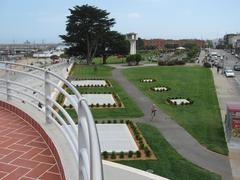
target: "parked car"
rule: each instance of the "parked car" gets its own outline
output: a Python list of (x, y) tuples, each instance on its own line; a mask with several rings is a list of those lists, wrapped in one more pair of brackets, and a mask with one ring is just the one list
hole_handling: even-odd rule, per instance
[(224, 71), (224, 75), (227, 77), (234, 77), (235, 75), (233, 70), (229, 69), (225, 69)]
[(237, 65), (234, 65), (233, 69), (236, 71), (240, 71), (240, 64), (235, 64)]

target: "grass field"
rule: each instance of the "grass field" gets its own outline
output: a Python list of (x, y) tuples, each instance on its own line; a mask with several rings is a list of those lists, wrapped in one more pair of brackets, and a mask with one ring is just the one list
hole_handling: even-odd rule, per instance
[[(131, 99), (123, 89), (118, 83), (111, 79), (111, 74), (112, 68), (111, 68), (104, 66), (99, 66), (99, 69), (98, 76), (93, 75), (92, 66), (76, 65), (73, 69), (71, 73), (75, 78), (83, 78), (102, 77), (109, 80), (112, 86), (113, 87), (85, 87), (77, 88), (81, 94), (82, 93), (88, 92), (89, 93), (114, 92), (117, 94), (124, 105), (124, 108), (92, 108), (91, 110), (93, 114), (94, 118), (101, 119), (110, 118), (108, 119), (121, 118), (134, 118), (143, 116), (143, 114), (139, 108), (138, 107)], [(73, 110), (68, 110), (68, 112), (73, 116), (71, 117), (76, 117), (76, 114), (73, 113)]]
[(84, 77), (93, 78), (98, 78), (111, 77), (112, 73), (112, 68), (107, 66), (97, 65), (96, 66), (92, 65), (85, 65), (75, 64), (71, 71), (70, 76), (70, 77), (79, 78), (86, 78)]
[(158, 160), (150, 160), (120, 161), (117, 162), (123, 164), (130, 166), (140, 169), (145, 170), (145, 171), (149, 169), (153, 170), (153, 173), (173, 180), (218, 180), (222, 178), (215, 174), (201, 168), (182, 158), (167, 142), (162, 136), (157, 129), (149, 125), (143, 124), (138, 124), (138, 125), (148, 143), (151, 147), (155, 154)]
[[(142, 68), (124, 69), (124, 74), (138, 87), (158, 105), (183, 127), (204, 146), (213, 151), (223, 154), (228, 154), (228, 151), (224, 135), (220, 112), (212, 75), (210, 70), (198, 67), (146, 67)], [(192, 99), (194, 101), (193, 105), (187, 106), (176, 106), (167, 104), (165, 100), (169, 97), (183, 97)], [(151, 91), (150, 88), (157, 85), (161, 85), (170, 87), (171, 91), (159, 93)], [(145, 78), (155, 78), (157, 81), (153, 83), (140, 83), (140, 79)]]

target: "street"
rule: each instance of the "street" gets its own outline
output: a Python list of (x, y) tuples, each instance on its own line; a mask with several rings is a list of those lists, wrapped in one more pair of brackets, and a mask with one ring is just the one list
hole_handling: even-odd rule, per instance
[[(223, 56), (224, 54), (224, 68), (222, 69), (220, 69), (219, 74), (222, 74), (224, 77), (223, 70), (225, 68), (233, 69), (233, 66), (237, 63), (239, 62), (240, 64), (240, 59), (236, 58), (234, 54), (233, 56), (232, 54), (227, 52), (227, 51), (216, 49), (210, 49), (210, 53), (212, 52), (216, 52), (219, 54), (217, 55)], [(234, 71), (235, 75), (235, 77), (231, 78), (225, 78), (228, 79), (228, 83), (229, 82), (238, 89), (239, 94), (240, 96), (240, 71)], [(219, 61), (221, 61), (220, 59)]]

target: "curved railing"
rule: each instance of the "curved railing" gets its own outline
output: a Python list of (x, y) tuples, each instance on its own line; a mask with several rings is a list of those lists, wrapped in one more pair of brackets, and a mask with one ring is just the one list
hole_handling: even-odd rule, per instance
[[(79, 180), (102, 180), (103, 176), (101, 156), (99, 142), (95, 124), (90, 110), (85, 99), (80, 94), (72, 84), (62, 77), (53, 72), (49, 69), (43, 69), (32, 66), (9, 62), (0, 62), (0, 69), (1, 73), (0, 84), (0, 95), (5, 96), (7, 101), (11, 99), (21, 100), (20, 102), (29, 104), (41, 111), (45, 114), (45, 119), (47, 123), (54, 123), (62, 132), (68, 142), (79, 168)], [(67, 98), (72, 105), (73, 108), (71, 113), (65, 109), (60, 101), (56, 99), (58, 95), (51, 93), (53, 92), (59, 94), (63, 97)], [(71, 115), (75, 113), (78, 126), (75, 123)], [(76, 95), (75, 99), (70, 95)]]

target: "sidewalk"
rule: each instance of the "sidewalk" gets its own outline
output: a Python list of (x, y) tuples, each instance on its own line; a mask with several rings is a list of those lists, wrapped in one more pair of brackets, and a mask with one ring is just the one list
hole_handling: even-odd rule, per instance
[[(240, 95), (238, 91), (230, 81), (235, 79), (229, 79), (225, 78), (222, 74), (218, 74), (216, 69), (212, 67), (212, 71), (215, 85), (219, 103), (220, 107), (221, 115), (224, 123), (226, 111), (226, 104), (229, 102), (240, 102)], [(232, 172), (234, 180), (240, 180), (240, 138), (232, 138), (230, 142), (228, 142), (229, 153), (230, 163), (231, 164)]]

